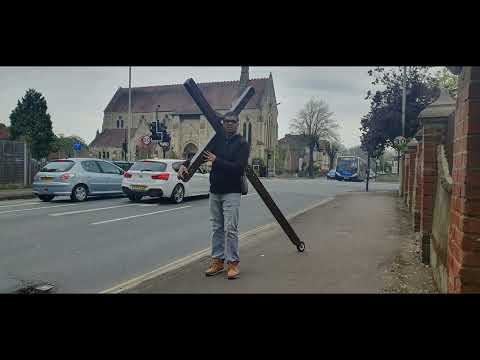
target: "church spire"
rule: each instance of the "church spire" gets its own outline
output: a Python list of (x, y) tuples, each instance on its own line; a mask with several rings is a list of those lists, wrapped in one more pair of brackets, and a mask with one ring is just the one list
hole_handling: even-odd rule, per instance
[(239, 93), (240, 93), (248, 86), (249, 80), (249, 67), (247, 66), (242, 66), (241, 69), (240, 84), (239, 89)]

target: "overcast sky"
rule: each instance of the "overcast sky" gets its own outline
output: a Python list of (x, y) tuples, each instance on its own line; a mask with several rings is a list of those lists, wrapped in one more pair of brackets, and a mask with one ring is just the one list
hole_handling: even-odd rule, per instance
[[(102, 128), (103, 111), (119, 86), (128, 87), (128, 67), (0, 67), (0, 122), (9, 125), (9, 115), (28, 88), (33, 88), (45, 95), (55, 134), (78, 135), (90, 143), (93, 139), (97, 130)], [(279, 138), (283, 137), (289, 130), (290, 121), (310, 98), (314, 97), (326, 101), (340, 126), (340, 133), (343, 143), (348, 147), (360, 144), (359, 135), (360, 119), (369, 109), (369, 102), (364, 100), (366, 92), (370, 87), (370, 80), (367, 72), (371, 67), (250, 67), (250, 78), (268, 77), (271, 71), (273, 77), (278, 105)], [(175, 84), (182, 84), (186, 79), (191, 77), (197, 82), (204, 82), (238, 80), (240, 76), (240, 67), (132, 67), (132, 86), (141, 86)]]

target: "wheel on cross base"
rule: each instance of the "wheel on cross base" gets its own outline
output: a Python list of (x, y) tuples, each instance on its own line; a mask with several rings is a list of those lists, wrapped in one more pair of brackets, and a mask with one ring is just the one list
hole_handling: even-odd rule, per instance
[(305, 244), (302, 240), (299, 244), (298, 246), (297, 244), (297, 250), (300, 252), (304, 252), (305, 248)]

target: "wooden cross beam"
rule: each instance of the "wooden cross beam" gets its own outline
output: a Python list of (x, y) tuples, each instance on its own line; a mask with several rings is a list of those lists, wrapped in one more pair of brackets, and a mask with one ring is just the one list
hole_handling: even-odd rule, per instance
[[(203, 148), (198, 150), (188, 166), (188, 176), (182, 179), (187, 182), (198, 169), (203, 162), (202, 156), (205, 151), (211, 150), (218, 136), (224, 136), (223, 123), (222, 125), (223, 116), (212, 109), (200, 90), (194, 80), (191, 78), (185, 81), (184, 86), (213, 128), (215, 132), (206, 143)], [(301, 253), (305, 250), (305, 243), (301, 241), (272, 198), (253, 170), (248, 164), (245, 173), (249, 181), (255, 189), (263, 201), (289, 238)], [(229, 112), (238, 116), (255, 92), (253, 87), (249, 85), (242, 93), (237, 100), (233, 103)]]

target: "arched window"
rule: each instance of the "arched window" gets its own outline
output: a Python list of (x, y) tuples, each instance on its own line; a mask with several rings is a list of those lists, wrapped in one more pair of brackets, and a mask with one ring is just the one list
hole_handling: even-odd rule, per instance
[(107, 152), (107, 159), (111, 158), (109, 156), (109, 152)]
[(99, 152), (99, 154), (98, 158), (101, 159), (101, 152)]
[(243, 125), (243, 136), (246, 141), (247, 138), (247, 126), (245, 122)]
[(120, 126), (120, 120), (117, 120), (117, 128), (121, 127)]
[(121, 128), (124, 128), (124, 121), (125, 120), (121, 119)]
[(248, 140), (247, 140), (250, 145), (251, 145), (252, 139), (252, 125), (250, 122), (248, 125)]
[(105, 158), (105, 151), (103, 151), (103, 158)]

